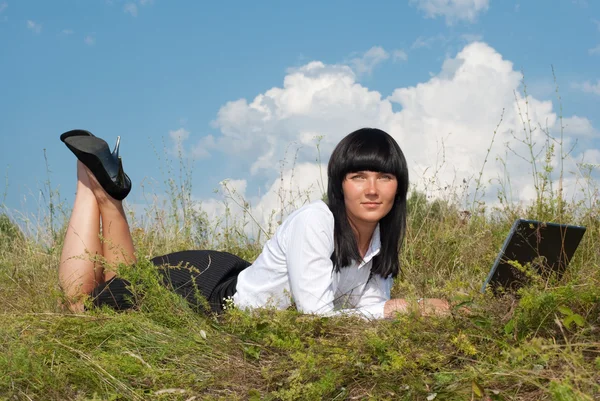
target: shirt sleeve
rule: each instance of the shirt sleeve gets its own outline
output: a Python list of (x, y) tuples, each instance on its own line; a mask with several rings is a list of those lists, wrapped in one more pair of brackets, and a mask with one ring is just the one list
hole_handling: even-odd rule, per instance
[(367, 284), (364, 292), (355, 308), (349, 309), (343, 309), (332, 311), (325, 314), (328, 316), (351, 315), (360, 317), (371, 320), (384, 318), (384, 310), (385, 304), (390, 298), (390, 294), (393, 281), (392, 277), (385, 279), (375, 274)]
[(388, 278), (384, 278), (378, 275), (374, 275), (367, 284), (364, 292), (357, 305), (357, 311), (361, 313), (364, 317), (372, 319), (380, 319), (384, 318), (384, 307), (386, 302), (390, 299), (391, 289), (393, 283), (393, 279), (390, 275)]
[(287, 237), (287, 265), (291, 294), (298, 310), (303, 313), (327, 314), (333, 311), (334, 294), (333, 289), (333, 264), (330, 258), (334, 248), (333, 242), (332, 217), (324, 213), (316, 213), (305, 213), (297, 218)]

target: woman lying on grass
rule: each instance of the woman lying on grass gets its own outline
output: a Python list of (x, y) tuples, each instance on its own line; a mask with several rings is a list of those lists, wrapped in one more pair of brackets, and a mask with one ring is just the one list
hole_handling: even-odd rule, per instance
[[(370, 318), (392, 317), (395, 313), (415, 310), (427, 315), (445, 315), (449, 313), (449, 303), (440, 299), (423, 299), (413, 304), (403, 299), (389, 299), (392, 283), (399, 271), (399, 254), (406, 227), (406, 199), (408, 187), (408, 171), (404, 155), (394, 139), (382, 130), (366, 128), (350, 133), (335, 147), (328, 165), (328, 203), (317, 201), (302, 207), (290, 215), (266, 244), (262, 252), (252, 264), (226, 252), (199, 250), (177, 252), (154, 258), (152, 262), (158, 266), (166, 284), (196, 307), (203, 305), (204, 296), (213, 312), (221, 312), (226, 299), (230, 297), (237, 308), (275, 307), (283, 310), (293, 304), (303, 313), (326, 315), (354, 313)], [(130, 178), (124, 173), (118, 151), (119, 139), (112, 154), (105, 141), (86, 131), (75, 130), (62, 134), (61, 139), (78, 158), (77, 170), (78, 178), (76, 197), (65, 239), (59, 269), (60, 284), (73, 310), (84, 310), (83, 299), (89, 294), (95, 306), (108, 305), (121, 310), (132, 307), (128, 283), (95, 261), (101, 259), (106, 266), (136, 263), (132, 238), (122, 204), (131, 188)], [(101, 258), (90, 258), (86, 255), (97, 255)]]

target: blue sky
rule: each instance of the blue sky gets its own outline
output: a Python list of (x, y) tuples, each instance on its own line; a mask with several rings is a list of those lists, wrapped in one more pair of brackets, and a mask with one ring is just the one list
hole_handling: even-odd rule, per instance
[[(0, 136), (0, 168), (5, 206), (11, 210), (37, 212), (46, 176), (44, 153), (45, 148), (53, 185), (67, 204), (74, 200), (75, 158), (58, 139), (60, 133), (75, 128), (88, 129), (112, 144), (118, 134), (122, 136), (121, 150), (126, 170), (135, 184), (129, 203), (142, 206), (147, 200), (143, 190), (160, 195), (164, 189), (164, 163), (155, 156), (165, 146), (171, 158), (179, 147), (193, 163), (193, 195), (216, 214), (218, 199), (213, 191), (226, 178), (263, 213), (278, 202), (267, 199), (282, 171), (279, 161), (299, 146), (295, 178), (300, 186), (309, 186), (316, 180), (314, 136), (325, 135), (321, 148), (325, 161), (336, 142), (351, 130), (365, 126), (379, 126), (395, 136), (414, 168), (411, 181), (444, 163), (438, 185), (478, 174), (494, 129), (506, 108), (498, 144), (519, 130), (513, 90), (518, 88), (520, 70), (524, 71), (534, 116), (556, 134), (559, 110), (551, 69), (554, 65), (567, 124), (566, 139), (578, 143), (571, 160), (600, 164), (600, 118), (600, 2), (579, 0), (534, 1), (494, 0), (430, 0), (365, 2), (329, 1), (279, 2), (213, 2), (146, 0), (35, 1), (31, 0), (0, 0)], [(512, 179), (523, 199), (531, 192), (530, 182)], [(489, 164), (484, 177), (494, 180), (502, 168)], [(441, 143), (448, 147), (442, 164), (439, 158)], [(522, 170), (515, 161), (513, 171), (518, 175)]]

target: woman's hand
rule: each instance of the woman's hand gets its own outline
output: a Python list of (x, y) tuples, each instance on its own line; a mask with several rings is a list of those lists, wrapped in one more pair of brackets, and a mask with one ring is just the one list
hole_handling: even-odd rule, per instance
[(405, 313), (414, 312), (423, 316), (448, 316), (452, 313), (450, 312), (451, 308), (447, 300), (432, 298), (422, 298), (415, 302), (404, 299), (392, 299), (386, 302), (384, 309), (384, 318), (393, 318), (396, 313)]
[(451, 308), (449, 302), (443, 299), (429, 298), (423, 298), (418, 303), (419, 307), (419, 311), (422, 316), (448, 316), (451, 314), (450, 311)]

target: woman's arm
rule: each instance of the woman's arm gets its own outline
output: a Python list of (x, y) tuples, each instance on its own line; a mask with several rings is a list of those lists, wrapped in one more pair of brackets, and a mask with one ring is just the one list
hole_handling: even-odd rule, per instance
[(333, 276), (333, 266), (330, 256), (333, 251), (333, 216), (319, 210), (308, 210), (296, 216), (288, 232), (286, 259), (290, 289), (293, 300), (298, 310), (304, 313), (327, 314), (333, 311), (333, 305), (334, 295), (332, 286)]

